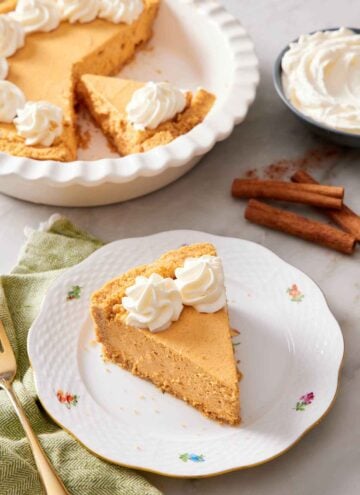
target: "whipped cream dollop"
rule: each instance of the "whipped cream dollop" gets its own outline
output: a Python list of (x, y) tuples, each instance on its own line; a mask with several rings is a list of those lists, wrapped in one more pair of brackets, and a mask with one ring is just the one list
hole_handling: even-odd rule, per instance
[(134, 285), (126, 289), (126, 297), (122, 297), (122, 305), (128, 312), (126, 319), (126, 324), (140, 328), (146, 328), (153, 332), (159, 332), (165, 330), (170, 326), (172, 322), (178, 320), (183, 308), (180, 295), (173, 279), (169, 278), (164, 278), (154, 272), (149, 278), (142, 276), (137, 277)]
[(67, 20), (71, 23), (87, 23), (93, 21), (97, 17), (99, 10), (100, 4), (99, 0), (59, 0), (59, 6), (61, 11), (61, 15), (63, 20)]
[(17, 111), (17, 116), (14, 121), (18, 134), (25, 138), (25, 145), (34, 145), (51, 146), (56, 138), (62, 133), (63, 127), (63, 113), (62, 109), (52, 104), (45, 101), (41, 101), (33, 102), (29, 101), (22, 109)]
[(0, 57), (0, 80), (3, 80), (7, 78), (9, 68), (8, 65), (6, 58), (2, 57)]
[(54, 30), (60, 25), (61, 15), (59, 8), (54, 0), (18, 0), (15, 11), (10, 13), (9, 16), (18, 22), (22, 25), (26, 33), (39, 32), (48, 32)]
[(144, 5), (142, 0), (99, 0), (100, 6), (99, 17), (114, 23), (125, 23), (130, 24), (136, 20), (140, 16), (144, 9)]
[(24, 107), (26, 100), (24, 95), (22, 91), (14, 84), (8, 81), (0, 80), (0, 122), (11, 123), (20, 110)]
[(332, 31), (318, 32), (314, 34), (301, 36), (297, 42), (291, 43), (282, 60), (283, 84), (286, 96), (297, 109), (306, 115), (330, 127), (347, 132), (360, 133), (360, 35), (346, 28), (342, 28)]
[(216, 256), (205, 255), (197, 258), (187, 258), (184, 263), (184, 266), (176, 269), (175, 272), (176, 278), (175, 282), (181, 295), (182, 301), (184, 305), (193, 306), (197, 311), (205, 313), (212, 313), (218, 311), (226, 305), (226, 297), (222, 264), (220, 258)]
[(20, 48), (24, 46), (25, 31), (21, 24), (14, 20), (8, 15), (0, 15), (0, 57), (10, 57)]
[(162, 123), (173, 118), (185, 109), (186, 105), (186, 96), (181, 90), (166, 82), (149, 82), (141, 88), (135, 91), (131, 99), (126, 108), (127, 118), (128, 122), (132, 124), (135, 130), (155, 129)]

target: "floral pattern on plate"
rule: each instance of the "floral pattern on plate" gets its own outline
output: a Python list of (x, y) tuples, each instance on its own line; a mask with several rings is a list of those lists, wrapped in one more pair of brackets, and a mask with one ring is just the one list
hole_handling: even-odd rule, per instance
[(297, 411), (305, 411), (306, 407), (311, 404), (315, 398), (315, 394), (312, 392), (308, 392), (300, 397), (296, 404), (295, 409)]
[(179, 454), (179, 459), (183, 461), (183, 462), (187, 462), (189, 461), (197, 463), (205, 462), (205, 459), (203, 455), (202, 454), (200, 455), (192, 453), (184, 453), (180, 455)]
[(77, 403), (78, 405), (79, 396), (75, 394), (71, 394), (67, 392), (63, 392), (60, 388), (56, 394), (58, 401), (62, 404), (63, 404), (69, 409), (72, 407), (76, 407)]
[(66, 298), (68, 301), (76, 299), (80, 299), (81, 295), (81, 286), (77, 285), (73, 286), (72, 285), (72, 289), (68, 291), (67, 296), (67, 298)]
[(305, 296), (304, 295), (299, 289), (297, 285), (296, 284), (292, 284), (292, 286), (287, 289), (287, 293), (290, 297), (290, 300), (293, 302), (302, 302)]

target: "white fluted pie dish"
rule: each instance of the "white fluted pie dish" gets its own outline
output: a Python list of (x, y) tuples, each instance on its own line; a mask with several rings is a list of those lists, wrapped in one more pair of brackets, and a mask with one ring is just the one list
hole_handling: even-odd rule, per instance
[(91, 206), (108, 204), (123, 201), (149, 193), (169, 184), (190, 170), (217, 142), (229, 136), (235, 125), (243, 121), (254, 98), (259, 78), (258, 65), (252, 42), (238, 20), (233, 17), (216, 1), (200, 0), (163, 0), (154, 28), (154, 35), (148, 47), (140, 51), (132, 62), (121, 71), (121, 77), (142, 80), (168, 80), (180, 87), (194, 90), (201, 86), (214, 93), (217, 98), (215, 105), (202, 124), (167, 145), (155, 148), (148, 152), (122, 157), (110, 150), (104, 137), (87, 119), (80, 119), (80, 126), (91, 138), (87, 149), (79, 150), (79, 160), (68, 163), (60, 163), (52, 161), (38, 161), (0, 153), (0, 192), (22, 199), (34, 202), (60, 206)]

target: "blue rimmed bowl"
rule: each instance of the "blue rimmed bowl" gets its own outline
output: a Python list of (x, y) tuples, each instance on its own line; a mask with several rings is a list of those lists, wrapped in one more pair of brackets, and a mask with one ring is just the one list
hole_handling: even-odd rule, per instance
[[(285, 54), (289, 49), (289, 43), (279, 54), (275, 62), (273, 70), (273, 80), (276, 91), (283, 102), (300, 121), (313, 132), (339, 145), (360, 148), (360, 134), (341, 131), (328, 126), (315, 120), (301, 112), (296, 108), (294, 106), (288, 98), (286, 97), (282, 82), (282, 60)], [(360, 28), (356, 28), (348, 27), (357, 34), (360, 34)], [(340, 28), (328, 28), (327, 29), (323, 29), (320, 31), (333, 31)], [(296, 42), (299, 40), (297, 39), (292, 42)]]

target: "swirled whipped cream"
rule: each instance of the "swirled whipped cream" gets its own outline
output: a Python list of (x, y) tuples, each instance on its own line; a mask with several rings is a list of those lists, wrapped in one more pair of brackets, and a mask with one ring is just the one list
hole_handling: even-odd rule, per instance
[(0, 57), (10, 57), (20, 48), (24, 46), (24, 42), (25, 34), (24, 30), (21, 24), (14, 20), (8, 15), (0, 15)]
[(99, 0), (59, 0), (59, 6), (61, 11), (61, 15), (63, 20), (67, 20), (71, 23), (87, 23), (93, 21), (97, 17), (99, 10), (100, 4)]
[(301, 36), (297, 42), (291, 44), (282, 61), (283, 85), (286, 96), (295, 107), (304, 114), (330, 127), (340, 130), (353, 133), (360, 133), (360, 35), (346, 28), (341, 28), (334, 31), (318, 32), (314, 34)]
[(186, 96), (181, 90), (166, 82), (149, 82), (141, 88), (135, 91), (131, 99), (126, 108), (127, 118), (128, 122), (132, 124), (135, 130), (155, 129), (163, 122), (173, 119), (176, 115), (184, 110), (186, 106)]
[(0, 80), (3, 80), (7, 78), (9, 68), (8, 65), (6, 58), (2, 57), (0, 57)]
[(56, 138), (62, 133), (63, 127), (63, 114), (62, 109), (52, 104), (45, 101), (41, 101), (33, 102), (29, 101), (22, 109), (17, 111), (17, 116), (14, 121), (18, 134), (25, 138), (25, 145), (34, 145), (51, 146)]
[(48, 32), (56, 29), (59, 25), (61, 18), (60, 10), (54, 0), (18, 0), (15, 11), (10, 13), (9, 16), (18, 22), (22, 25), (26, 33), (39, 32)]
[(0, 122), (11, 123), (20, 110), (24, 107), (26, 100), (24, 95), (22, 91), (14, 84), (8, 81), (0, 80)]
[(184, 305), (193, 306), (197, 311), (205, 313), (212, 313), (218, 311), (226, 305), (226, 296), (224, 282), (224, 277), (221, 260), (216, 256), (205, 255), (197, 258), (187, 258), (184, 263), (184, 266), (176, 269), (175, 272), (176, 278), (175, 282), (181, 295), (182, 301)]
[(126, 324), (140, 328), (146, 328), (153, 332), (159, 332), (165, 330), (170, 326), (172, 322), (178, 320), (183, 308), (180, 295), (173, 279), (169, 278), (164, 278), (154, 272), (149, 278), (142, 276), (137, 277), (134, 285), (130, 287), (126, 290), (126, 297), (122, 297), (122, 305), (128, 312), (126, 319)]
[(142, 0), (99, 0), (100, 6), (99, 17), (109, 21), (117, 24), (122, 22), (128, 24), (130, 24), (136, 20), (140, 16), (144, 9), (144, 5)]

